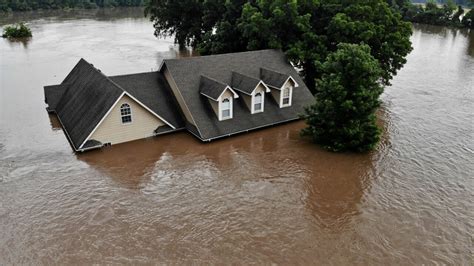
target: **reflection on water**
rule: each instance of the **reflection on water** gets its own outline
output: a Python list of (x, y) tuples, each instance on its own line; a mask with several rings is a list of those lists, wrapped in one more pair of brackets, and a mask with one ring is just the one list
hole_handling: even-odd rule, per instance
[(21, 46), (26, 49), (28, 48), (28, 45), (32, 38), (30, 37), (26, 38), (8, 38), (6, 39), (10, 47), (14, 48), (16, 46)]
[(291, 123), (205, 144), (184, 132), (131, 142), (81, 154), (73, 153), (56, 117), (46, 114), (42, 86), (61, 82), (80, 57), (84, 57), (108, 75), (112, 75), (156, 70), (163, 59), (195, 55), (190, 51), (179, 51), (171, 39), (155, 39), (150, 22), (143, 18), (141, 8), (61, 12), (18, 13), (0, 18), (0, 25), (25, 19), (33, 28), (34, 37), (25, 45), (0, 39), (0, 233), (0, 264), (140, 264), (144, 263), (215, 264), (244, 263), (311, 264), (315, 263), (341, 265), (364, 264), (469, 264), (472, 260), (472, 227), (474, 189), (472, 181), (474, 163), (472, 138), (474, 71), (473, 32), (416, 24), (412, 38), (414, 49), (404, 67), (383, 96), (383, 105), (378, 115), (384, 131), (383, 141), (374, 152), (367, 154), (336, 154), (325, 151), (298, 136), (304, 122)]

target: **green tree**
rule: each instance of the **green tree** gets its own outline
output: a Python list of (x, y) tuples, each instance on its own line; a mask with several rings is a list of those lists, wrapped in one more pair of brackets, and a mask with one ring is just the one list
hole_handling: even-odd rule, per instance
[[(391, 79), (406, 62), (405, 56), (411, 51), (410, 36), (412, 32), (410, 24), (403, 21), (399, 12), (389, 7), (385, 0), (327, 0), (323, 1), (311, 0), (203, 0), (199, 1), (191, 0), (179, 1), (153, 0), (147, 8), (147, 12), (154, 23), (156, 36), (175, 34), (176, 41), (181, 45), (190, 44), (198, 48), (201, 54), (209, 54), (273, 48), (284, 50), (293, 65), (299, 69), (311, 91), (318, 95), (329, 88), (324, 86), (316, 86), (315, 81), (322, 78), (322, 74), (328, 70), (327, 66), (323, 67), (329, 56), (340, 49), (338, 43), (366, 44), (372, 48), (367, 50), (380, 67), (376, 74), (380, 85), (389, 85)], [(361, 132), (369, 132), (370, 121), (364, 121), (360, 118), (359, 122), (363, 121)], [(368, 144), (359, 140), (354, 142), (360, 144), (360, 150), (365, 150)], [(364, 103), (359, 101), (354, 103), (354, 109)], [(364, 142), (369, 138), (364, 136)]]
[(373, 149), (380, 139), (380, 131), (377, 126), (375, 112), (380, 104), (379, 97), (384, 90), (379, 81), (382, 70), (377, 59), (371, 55), (371, 50), (368, 45), (350, 44), (340, 43), (336, 51), (330, 54), (322, 67), (324, 74), (318, 82), (319, 89), (316, 95), (314, 104), (306, 109), (306, 120), (308, 127), (303, 130), (302, 134), (312, 137), (313, 141), (332, 151), (356, 151), (361, 152)]
[[(234, 34), (234, 39), (246, 45), (244, 49), (251, 50), (269, 48), (279, 48), (286, 52), (293, 64), (300, 69), (307, 85), (312, 91), (316, 93), (315, 79), (320, 77), (321, 71), (320, 67), (329, 53), (336, 50), (339, 42), (355, 43), (365, 42), (372, 47), (372, 55), (380, 61), (383, 71), (381, 77), (383, 84), (388, 85), (393, 76), (406, 62), (405, 57), (411, 50), (411, 44), (409, 38), (411, 34), (411, 25), (402, 21), (399, 13), (394, 11), (382, 0), (362, 0), (355, 2), (336, 0), (329, 0), (322, 2), (306, 0), (307, 1), (258, 0), (244, 4), (241, 18), (237, 20), (238, 34)], [(212, 43), (220, 48), (220, 52), (234, 52), (235, 46), (226, 46), (228, 41), (221, 42), (218, 34), (212, 36)]]
[(201, 42), (204, 33), (211, 31), (221, 16), (224, 0), (208, 0), (204, 1), (190, 0), (171, 1), (165, 0), (152, 0), (147, 3), (145, 10), (145, 15), (149, 17), (152, 22), (155, 29), (155, 36), (169, 36), (174, 35), (177, 43), (182, 47), (188, 45), (195, 46)]
[(462, 22), (463, 25), (468, 28), (474, 29), (474, 9), (472, 9), (468, 12), (467, 12), (465, 16), (463, 17)]

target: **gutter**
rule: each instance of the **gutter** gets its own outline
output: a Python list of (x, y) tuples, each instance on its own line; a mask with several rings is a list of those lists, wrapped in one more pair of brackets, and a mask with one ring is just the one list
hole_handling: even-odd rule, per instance
[[(268, 124), (261, 126), (259, 126), (252, 128), (231, 133), (218, 136), (206, 139), (203, 139), (199, 137), (197, 137), (203, 141), (205, 141), (209, 142), (213, 140), (231, 136), (234, 135), (242, 133), (245, 133), (254, 130), (272, 126), (289, 122), (299, 120), (301, 120), (301, 118), (292, 118), (294, 119), (290, 119), (274, 123)], [(191, 133), (196, 136), (196, 135), (191, 132), (189, 133)]]
[(77, 151), (81, 151), (77, 149), (76, 148), (73, 143), (71, 138), (70, 137), (69, 133), (68, 133), (63, 124), (60, 117), (56, 112), (57, 111), (53, 110), (49, 113), (54, 113), (58, 119), (60, 123), (62, 128), (65, 133), (70, 144), (73, 148), (73, 150), (77, 152)]

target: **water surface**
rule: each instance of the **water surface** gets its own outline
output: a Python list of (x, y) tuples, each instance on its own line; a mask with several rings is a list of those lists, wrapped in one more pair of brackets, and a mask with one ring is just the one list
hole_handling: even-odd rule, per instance
[(189, 55), (178, 53), (172, 39), (155, 39), (150, 22), (143, 18), (140, 9), (118, 9), (102, 11), (26, 13), (0, 18), (0, 25), (26, 19), (35, 34), (31, 40), (22, 42), (0, 39), (0, 264), (180, 263), (203, 263), (358, 264), (472, 264), (474, 225), (474, 169), (473, 144), (474, 32), (429, 26), (415, 26), (412, 38), (414, 50), (408, 57), (408, 61), (383, 96), (383, 106), (378, 114), (385, 136), (375, 152), (367, 154), (336, 154), (327, 152), (299, 137), (302, 121), (205, 144), (185, 132), (132, 142), (82, 154), (73, 153), (56, 118), (46, 114), (42, 86), (61, 82), (81, 56), (109, 75), (115, 75), (156, 70), (162, 59)]

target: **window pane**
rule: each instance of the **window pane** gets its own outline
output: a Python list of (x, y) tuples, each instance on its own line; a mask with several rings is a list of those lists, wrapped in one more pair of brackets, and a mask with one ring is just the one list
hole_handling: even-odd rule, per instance
[(259, 93), (258, 92), (255, 96), (255, 103), (257, 104), (258, 103), (262, 103), (262, 95)]
[(283, 97), (289, 97), (290, 93), (290, 89), (289, 88), (285, 88), (283, 93)]
[(262, 104), (261, 103), (257, 103), (257, 105), (256, 103), (254, 107), (255, 111), (260, 111), (262, 107)]
[(283, 104), (285, 105), (289, 104), (289, 99), (290, 101), (289, 97), (287, 98), (283, 98)]
[(129, 104), (125, 103), (121, 105), (120, 111), (122, 122), (123, 123), (130, 123), (132, 120), (131, 113), (131, 109)]
[(222, 111), (222, 117), (225, 118), (230, 117), (230, 109), (226, 109)]
[(224, 99), (222, 102), (222, 108), (225, 109), (230, 109), (230, 101), (228, 99)]
[(128, 123), (132, 122), (132, 120), (131, 115), (125, 115), (127, 116), (122, 116), (122, 123)]

